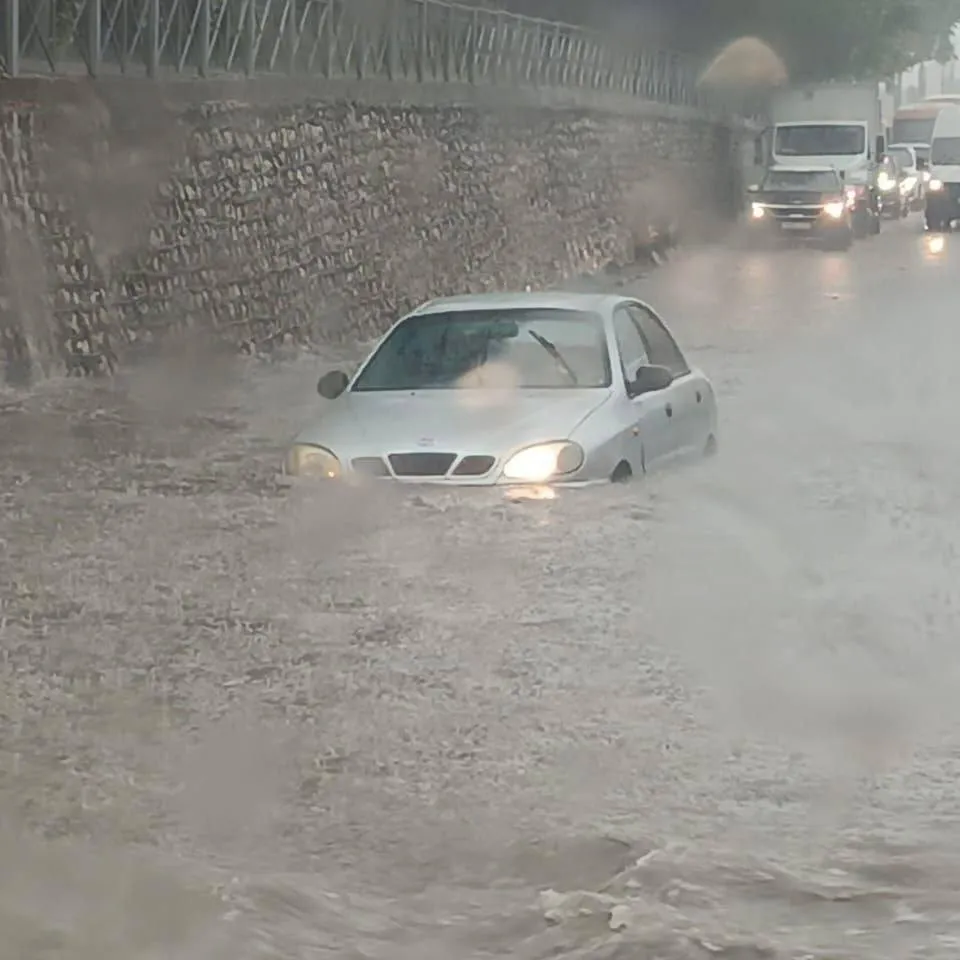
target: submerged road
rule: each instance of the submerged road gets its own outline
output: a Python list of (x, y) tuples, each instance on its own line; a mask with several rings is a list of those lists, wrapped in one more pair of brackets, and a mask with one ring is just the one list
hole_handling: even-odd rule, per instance
[[(955, 958), (960, 940), (960, 657), (960, 428), (955, 357), (960, 353), (960, 237), (925, 238), (916, 216), (845, 252), (710, 249), (688, 252), (637, 285), (719, 387), (722, 454), (712, 462), (623, 487), (573, 492), (548, 502), (506, 504), (488, 491), (279, 494), (270, 482), (280, 446), (316, 404), (314, 362), (214, 376), (139, 375), (125, 392), (76, 388), (67, 400), (47, 395), (0, 417), (1, 574), (9, 585), (0, 614), (1, 814), (14, 827), (38, 827), (47, 838), (1, 837), (0, 912), (6, 942), (30, 946), (57, 932), (75, 956), (146, 958), (149, 935), (196, 957), (412, 960), (698, 958)], [(150, 923), (163, 895), (165, 924)]]

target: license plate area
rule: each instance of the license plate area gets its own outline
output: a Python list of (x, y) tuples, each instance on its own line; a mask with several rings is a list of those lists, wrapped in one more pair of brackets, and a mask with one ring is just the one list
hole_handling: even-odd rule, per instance
[(782, 223), (783, 229), (793, 231), (808, 231), (812, 229), (812, 224), (808, 221), (794, 221), (796, 222), (786, 221)]

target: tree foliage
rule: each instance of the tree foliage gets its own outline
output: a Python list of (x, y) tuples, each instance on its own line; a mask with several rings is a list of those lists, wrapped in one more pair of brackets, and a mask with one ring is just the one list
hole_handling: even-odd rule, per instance
[(792, 79), (844, 79), (888, 76), (921, 61), (934, 58), (946, 62), (954, 57), (950, 34), (960, 17), (960, 0), (591, 0), (501, 0), (502, 4), (519, 12), (551, 19), (565, 19), (602, 29), (614, 25), (618, 36), (708, 56), (739, 36), (754, 35), (768, 42), (783, 58)]

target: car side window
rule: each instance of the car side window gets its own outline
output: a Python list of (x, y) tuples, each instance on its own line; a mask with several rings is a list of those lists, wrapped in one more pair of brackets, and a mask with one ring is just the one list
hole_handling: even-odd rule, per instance
[(631, 304), (627, 309), (638, 327), (645, 342), (650, 364), (666, 367), (676, 377), (689, 373), (689, 368), (680, 350), (672, 336), (658, 319), (651, 312), (637, 304)]
[(639, 328), (627, 309), (623, 307), (618, 307), (614, 314), (613, 323), (623, 374), (626, 382), (631, 383), (636, 377), (638, 368), (649, 363), (647, 346)]

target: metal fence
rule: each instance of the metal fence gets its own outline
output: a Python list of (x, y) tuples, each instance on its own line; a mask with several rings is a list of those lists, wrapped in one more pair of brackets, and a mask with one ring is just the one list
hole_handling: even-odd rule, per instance
[(2, 29), (4, 67), (8, 76), (86, 72), (93, 76), (117, 73), (155, 77), (173, 74), (198, 76), (282, 74), (344, 79), (379, 79), (488, 85), (497, 84), (610, 92), (673, 104), (697, 104), (699, 97), (693, 65), (674, 53), (642, 49), (629, 38), (604, 37), (581, 28), (442, 0), (0, 0), (6, 9)]

